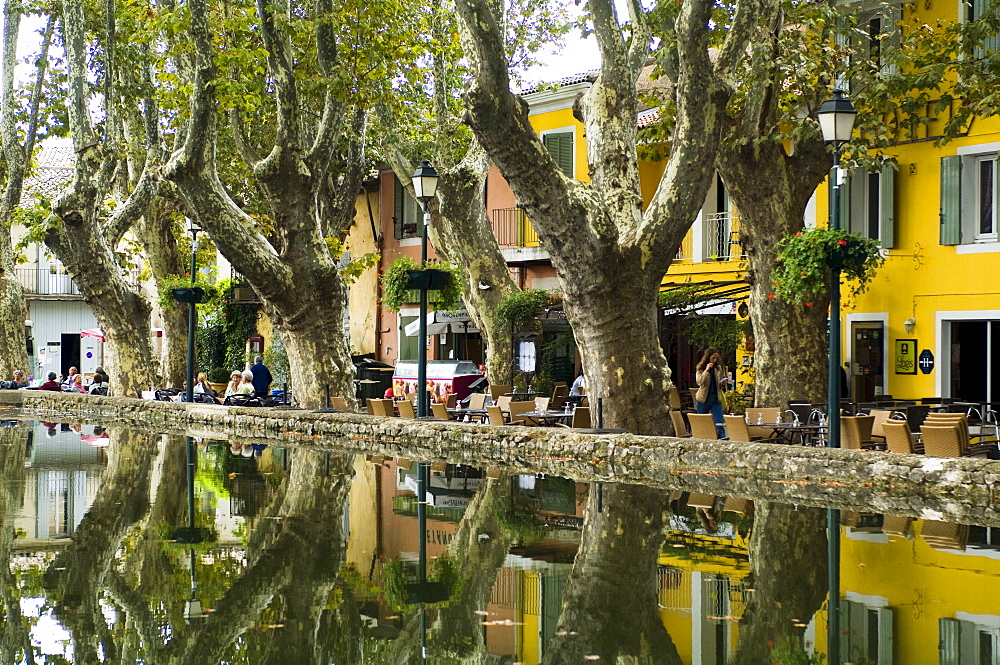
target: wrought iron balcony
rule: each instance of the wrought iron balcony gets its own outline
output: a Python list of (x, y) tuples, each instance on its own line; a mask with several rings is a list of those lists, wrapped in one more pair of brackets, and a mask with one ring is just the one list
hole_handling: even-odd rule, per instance
[(738, 213), (733, 212), (723, 212), (704, 216), (704, 254), (706, 258), (721, 261), (733, 260), (743, 257), (742, 247), (740, 241)]
[(28, 295), (82, 295), (69, 275), (63, 267), (55, 270), (50, 268), (15, 268), (17, 278)]

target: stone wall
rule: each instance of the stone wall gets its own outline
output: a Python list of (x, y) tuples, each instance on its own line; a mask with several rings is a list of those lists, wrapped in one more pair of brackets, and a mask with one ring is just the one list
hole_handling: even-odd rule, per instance
[(0, 391), (0, 403), (20, 405), (27, 414), (43, 415), (46, 419), (90, 422), (218, 438), (329, 450), (350, 450), (366, 454), (497, 467), (513, 472), (546, 473), (592, 482), (640, 483), (654, 486), (825, 507), (829, 506), (934, 519), (1000, 525), (1000, 462), (980, 459), (954, 459), (761, 443), (735, 443), (668, 437), (584, 434), (564, 428), (501, 427), (453, 422), (419, 421), (339, 413), (322, 413), (271, 408), (237, 408), (36, 391)]

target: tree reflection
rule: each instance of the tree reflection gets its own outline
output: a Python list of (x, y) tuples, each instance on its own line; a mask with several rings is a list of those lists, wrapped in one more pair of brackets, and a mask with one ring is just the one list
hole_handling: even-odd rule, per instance
[(4, 609), (0, 639), (0, 663), (35, 663), (30, 642), (30, 621), (22, 615), (20, 603), (21, 593), (11, 567), (14, 541), (16, 536), (14, 521), (21, 510), (24, 498), (26, 470), (25, 465), (29, 429), (25, 423), (19, 423), (15, 426), (0, 428), (0, 521), (0, 560), (7, 562), (0, 570), (0, 595)]
[(755, 590), (751, 595), (740, 623), (740, 638), (730, 663), (747, 665), (771, 662), (771, 650), (776, 645), (784, 645), (803, 653), (802, 638), (807, 624), (825, 600), (827, 591), (826, 536), (826, 513), (823, 509), (792, 506), (767, 502), (758, 502), (755, 509), (754, 524), (749, 543), (750, 561)]
[(562, 611), (557, 627), (543, 659), (545, 665), (577, 664), (585, 662), (681, 665), (681, 659), (658, 613), (657, 590), (657, 561), (664, 538), (664, 512), (669, 500), (669, 493), (647, 487), (627, 485), (592, 485), (587, 504), (582, 538), (572, 572), (565, 586)]

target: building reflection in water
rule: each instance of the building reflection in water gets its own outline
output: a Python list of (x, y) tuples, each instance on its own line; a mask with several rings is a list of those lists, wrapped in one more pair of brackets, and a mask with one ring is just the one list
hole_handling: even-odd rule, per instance
[[(27, 610), (21, 621), (39, 663), (45, 651), (84, 654), (97, 615), (79, 615), (96, 607), (106, 626), (94, 649), (140, 650), (128, 656), (152, 662), (198, 662), (192, 648), (216, 658), (268, 663), (278, 649), (298, 662), (417, 662), (423, 652), (430, 663), (459, 659), (532, 664), (566, 663), (566, 643), (578, 640), (597, 650), (628, 649), (629, 622), (640, 622), (625, 599), (642, 597), (624, 580), (621, 593), (585, 599), (573, 587), (577, 570), (593, 577), (596, 590), (603, 572), (587, 565), (618, 566), (652, 589), (643, 610), (654, 616), (671, 648), (636, 662), (706, 665), (751, 661), (746, 653), (766, 653), (769, 660), (794, 663), (826, 652), (826, 605), (820, 600), (808, 615), (787, 617), (766, 607), (778, 602), (793, 607), (811, 578), (794, 570), (824, 571), (825, 549), (793, 533), (800, 508), (682, 492), (663, 493), (661, 538), (645, 573), (637, 569), (633, 551), (588, 552), (587, 521), (631, 529), (620, 486), (605, 484), (600, 507), (589, 484), (545, 474), (507, 476), (498, 470), (433, 464), (427, 483), (426, 528), (418, 532), (415, 462), (383, 457), (351, 457), (229, 442), (193, 442), (196, 466), (187, 466), (183, 438), (148, 435), (124, 441), (98, 428), (36, 423), (14, 427), (16, 462), (3, 464), (5, 505), (6, 593)], [(1000, 529), (844, 510), (841, 531), (841, 652), (846, 662), (976, 665), (1000, 660)], [(447, 601), (428, 603), (424, 652), (415, 609), (387, 591), (387, 571), (398, 563), (404, 580), (415, 580), (421, 540), (425, 543), (429, 571), (451, 569)], [(135, 514), (114, 514), (140, 487), (101, 485), (121, 444), (133, 455), (149, 454), (148, 507)], [(192, 547), (165, 537), (163, 524), (189, 524), (188, 500), (193, 497), (195, 525), (211, 530), (209, 541)], [(116, 540), (85, 556), (56, 559), (73, 542), (89, 542), (110, 525)], [(199, 625), (185, 625), (184, 606), (192, 597), (203, 604), (206, 619)], [(755, 525), (774, 524), (787, 533), (754, 534)], [(772, 554), (807, 543), (782, 562)], [(65, 634), (52, 627), (64, 621)]]

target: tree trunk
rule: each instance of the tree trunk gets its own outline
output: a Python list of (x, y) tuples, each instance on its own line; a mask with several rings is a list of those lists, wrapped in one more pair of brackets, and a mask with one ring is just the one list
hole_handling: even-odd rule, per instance
[(30, 635), (31, 623), (21, 612), (21, 592), (11, 568), (13, 545), (16, 536), (14, 522), (23, 509), (26, 469), (25, 462), (28, 427), (22, 422), (15, 427), (0, 429), (0, 560), (8, 563), (0, 568), (0, 599), (3, 603), (4, 615), (0, 630), (0, 661), (7, 663), (33, 663)]
[(663, 541), (663, 512), (669, 500), (668, 493), (640, 486), (593, 484), (591, 488), (586, 509), (583, 534), (572, 572), (565, 586), (562, 613), (543, 660), (544, 665), (575, 664), (593, 660), (603, 663), (623, 663), (669, 665), (680, 665), (682, 661), (658, 613), (657, 561)]
[[(171, 214), (162, 203), (154, 203), (140, 221), (137, 229), (154, 281), (170, 275), (182, 275), (187, 269), (180, 255), (173, 231), (174, 224)], [(179, 303), (174, 303), (161, 310), (165, 341), (159, 364), (162, 386), (181, 386), (186, 378), (188, 319), (188, 305)]]
[(772, 662), (771, 649), (789, 638), (800, 645), (806, 626), (827, 598), (826, 536), (825, 511), (821, 509), (759, 501), (755, 507), (754, 522), (749, 545), (751, 571), (754, 589), (739, 624), (739, 638), (734, 655), (729, 662), (735, 665), (754, 665)]
[(824, 298), (810, 305), (791, 303), (772, 295), (778, 242), (783, 236), (801, 231), (806, 206), (815, 188), (826, 174), (829, 161), (821, 143), (815, 141), (798, 145), (794, 156), (788, 156), (782, 145), (764, 144), (724, 148), (719, 157), (720, 172), (740, 216), (741, 241), (748, 260), (747, 281), (750, 285), (750, 317), (756, 330), (767, 332), (755, 337), (756, 348), (754, 357), (756, 406), (784, 406), (792, 399), (806, 399), (812, 402), (824, 402), (827, 390), (827, 315), (829, 299)]

